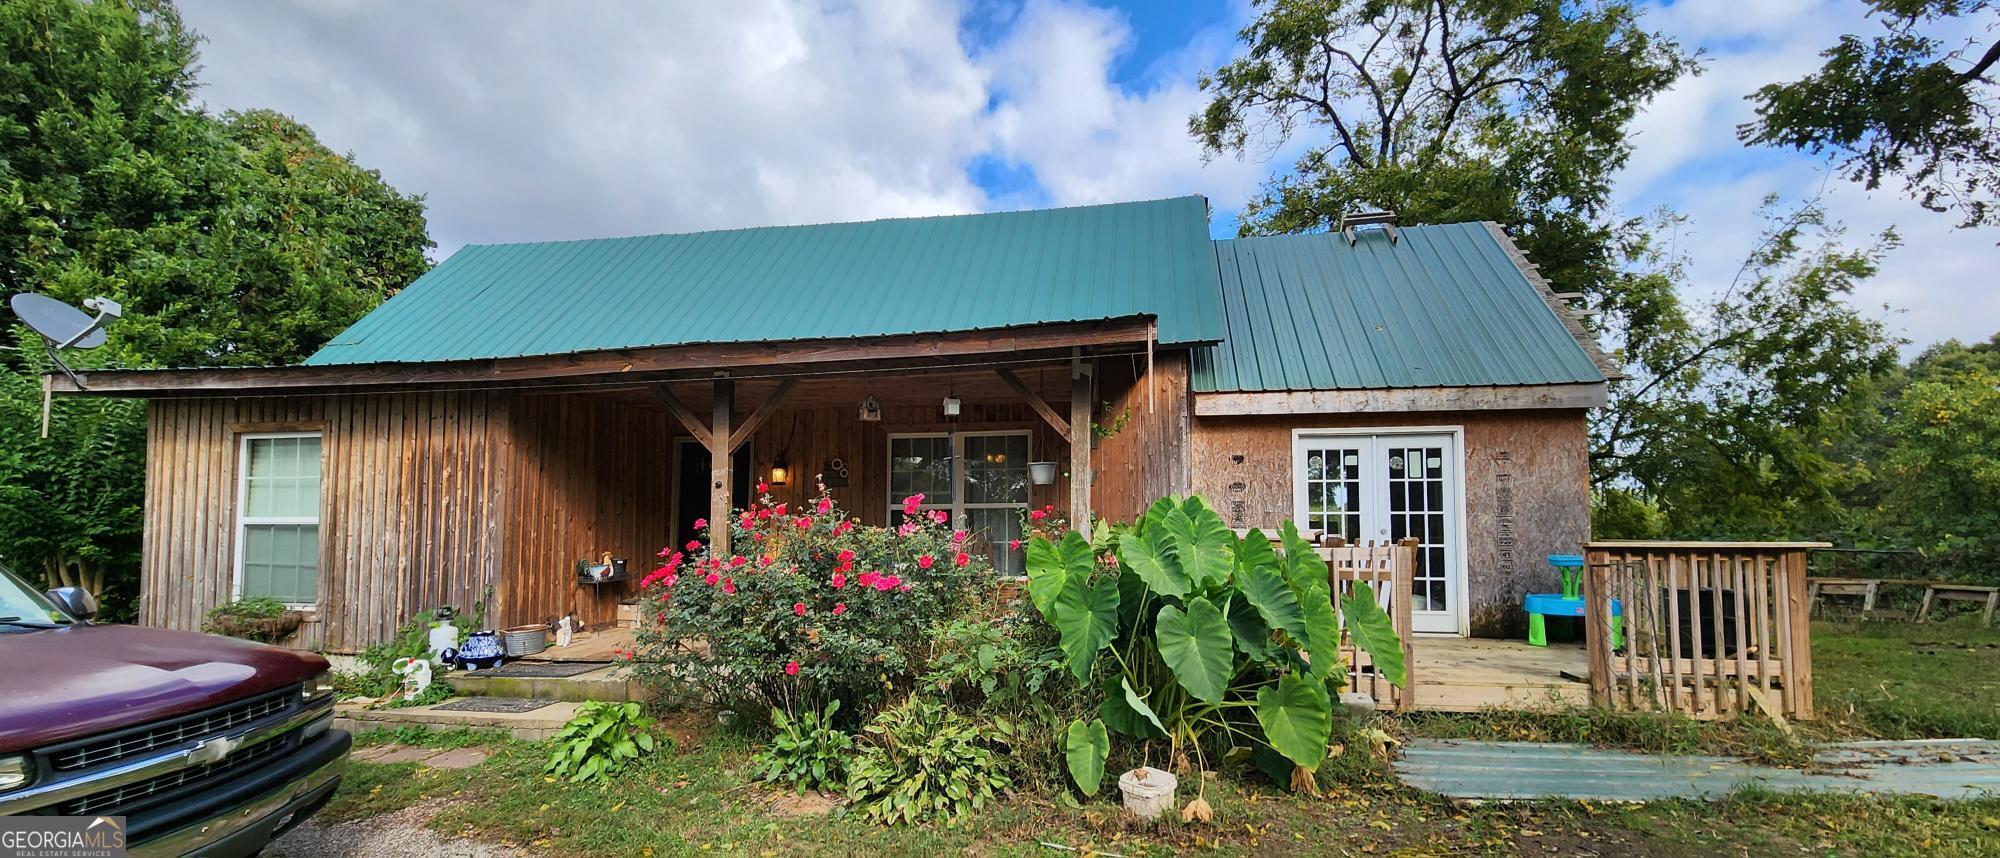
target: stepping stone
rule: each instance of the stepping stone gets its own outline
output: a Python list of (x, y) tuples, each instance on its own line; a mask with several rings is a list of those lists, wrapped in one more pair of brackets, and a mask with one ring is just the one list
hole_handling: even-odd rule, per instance
[(485, 761), (488, 757), (487, 752), (474, 748), (462, 748), (443, 752), (424, 760), (423, 765), (437, 769), (461, 769), (473, 767)]
[(433, 749), (420, 747), (393, 745), (383, 745), (366, 749), (353, 755), (354, 759), (372, 763), (387, 764), (421, 761), (437, 752)]

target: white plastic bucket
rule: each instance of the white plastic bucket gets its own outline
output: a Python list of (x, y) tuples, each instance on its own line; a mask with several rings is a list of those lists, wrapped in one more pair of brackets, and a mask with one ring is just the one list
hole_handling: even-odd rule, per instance
[(1119, 777), (1119, 787), (1123, 797), (1123, 807), (1142, 819), (1150, 820), (1173, 810), (1176, 804), (1177, 777), (1172, 773), (1147, 767), (1142, 767), (1125, 773)]

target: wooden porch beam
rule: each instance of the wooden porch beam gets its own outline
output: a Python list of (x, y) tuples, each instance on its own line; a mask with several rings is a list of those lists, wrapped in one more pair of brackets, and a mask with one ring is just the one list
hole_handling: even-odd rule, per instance
[(1091, 430), (1091, 406), (1093, 391), (1092, 364), (1084, 359), (1073, 359), (1071, 369), (1070, 424), (1070, 491), (1069, 516), (1072, 527), (1089, 536), (1092, 526), (1090, 511), (1092, 491), (1091, 445), (1094, 435)]
[[(730, 521), (734, 510), (731, 495), (733, 482), (731, 449), (712, 449), (710, 455), (712, 467), (710, 519), (711, 558), (723, 558), (730, 556)], [(734, 380), (727, 378), (717, 378), (714, 382), (711, 439), (728, 439), (732, 437), (731, 423), (734, 404)]]
[(1053, 429), (1067, 442), (1072, 442), (1072, 424), (1064, 419), (1040, 396), (1022, 382), (1012, 370), (1005, 368), (995, 368), (996, 374), (1046, 420)]
[(788, 378), (781, 381), (775, 390), (728, 436), (728, 451), (732, 453), (743, 445), (751, 436), (777, 409), (795, 385), (796, 380)]
[(715, 445), (704, 422), (663, 384), (655, 384), (648, 387), (656, 397), (683, 426), (694, 439), (712, 454), (715, 452)]

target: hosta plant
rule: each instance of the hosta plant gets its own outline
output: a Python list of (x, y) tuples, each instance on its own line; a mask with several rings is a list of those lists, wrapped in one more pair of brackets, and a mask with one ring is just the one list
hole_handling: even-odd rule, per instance
[[(1144, 741), (1165, 741), (1176, 766), (1214, 751), (1280, 755), (1294, 766), (1294, 782), (1316, 769), (1324, 756), (1335, 718), (1329, 686), (1338, 689), (1341, 623), (1333, 604), (1327, 566), (1289, 521), (1281, 529), (1281, 551), (1256, 529), (1239, 539), (1202, 498), (1160, 499), (1138, 522), (1092, 541), (1080, 533), (1031, 540), (1027, 550), (1030, 600), (1058, 631), (1067, 666), (1079, 680), (1094, 682), (1100, 693), (1096, 719), (1071, 722), (1062, 737), (1071, 776), (1087, 795), (1097, 792), (1113, 734)], [(1401, 649), (1392, 625), (1365, 583), (1357, 583), (1343, 604), (1350, 634), (1395, 685), (1404, 682)]]
[(768, 748), (754, 760), (754, 772), (766, 782), (791, 784), (800, 792), (837, 788), (845, 783), (845, 762), (853, 747), (852, 736), (833, 727), (833, 719), (841, 704), (837, 700), (829, 702), (823, 711), (806, 710), (795, 719), (776, 707), (772, 712), (772, 720), (777, 732)]
[(545, 765), (543, 774), (576, 782), (590, 781), (614, 773), (655, 748), (655, 740), (650, 731), (653, 722), (641, 714), (640, 704), (633, 702), (618, 703), (597, 701), (586, 703), (579, 707), (575, 715), (554, 738), (555, 748)]
[(863, 749), (849, 764), (848, 796), (855, 810), (871, 820), (889, 824), (933, 821), (954, 822), (967, 811), (978, 809), (1013, 785), (997, 747), (1006, 740), (997, 730), (936, 702), (912, 696), (899, 705), (885, 710), (867, 728)]

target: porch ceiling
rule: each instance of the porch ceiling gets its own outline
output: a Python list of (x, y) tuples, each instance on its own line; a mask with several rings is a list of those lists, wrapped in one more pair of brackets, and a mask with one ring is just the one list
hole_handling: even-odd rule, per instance
[[(1024, 400), (990, 368), (980, 368), (948, 371), (902, 371), (798, 378), (778, 410), (787, 411), (839, 408), (857, 409), (864, 398), (873, 395), (883, 407), (912, 406), (940, 406), (947, 393), (954, 393), (968, 406), (983, 403), (1021, 404)], [(1070, 397), (1068, 367), (1060, 363), (1012, 367), (1012, 371), (1029, 389), (1050, 403), (1067, 402)], [(782, 381), (776, 377), (737, 380), (734, 401), (739, 417), (765, 401)], [(667, 382), (671, 392), (695, 414), (707, 415), (712, 407), (713, 385), (708, 380)], [(600, 395), (645, 408), (664, 409), (647, 384), (603, 390)]]

